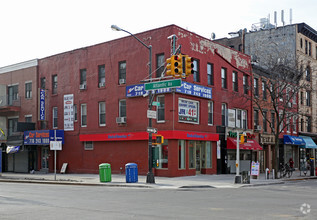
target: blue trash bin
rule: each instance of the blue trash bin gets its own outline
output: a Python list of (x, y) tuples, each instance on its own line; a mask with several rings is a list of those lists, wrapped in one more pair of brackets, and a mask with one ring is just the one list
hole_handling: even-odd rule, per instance
[(136, 163), (127, 163), (125, 166), (126, 179), (126, 183), (133, 183), (138, 182), (138, 168)]

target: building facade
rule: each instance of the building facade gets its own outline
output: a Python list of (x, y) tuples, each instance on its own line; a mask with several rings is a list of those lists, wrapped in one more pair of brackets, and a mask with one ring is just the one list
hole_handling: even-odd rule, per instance
[[(43, 130), (64, 130), (64, 143), (61, 150), (57, 154), (57, 168), (61, 167), (63, 163), (68, 163), (67, 172), (78, 173), (97, 173), (99, 163), (111, 163), (112, 173), (123, 173), (125, 164), (131, 162), (137, 163), (140, 175), (148, 171), (148, 120), (147, 116), (148, 100), (144, 85), (148, 77), (149, 51), (135, 40), (131, 35), (123, 38), (88, 47), (75, 50), (40, 59), (38, 64), (39, 78), (39, 87), (45, 91), (45, 118), (42, 118)], [(243, 130), (252, 128), (252, 105), (241, 87), (246, 82), (250, 83), (251, 77), (250, 57), (239, 52), (235, 51), (174, 25), (170, 25), (134, 35), (147, 45), (152, 45), (152, 77), (159, 79), (165, 71), (165, 60), (171, 56), (171, 42), (167, 38), (174, 34), (177, 38), (177, 46), (181, 44), (181, 53), (194, 58), (194, 75), (182, 80), (181, 88), (171, 89), (164, 88), (155, 91), (155, 100), (158, 104), (152, 109), (157, 112), (152, 124), (164, 138), (164, 143), (153, 147), (153, 162), (155, 175), (164, 176), (180, 176), (201, 174), (214, 174), (218, 172), (217, 167), (228, 170), (222, 164), (227, 166), (226, 135), (223, 131), (231, 122), (231, 127)], [(52, 171), (53, 163), (52, 153), (47, 144), (48, 156), (48, 168)], [(229, 122), (229, 111), (231, 116)]]

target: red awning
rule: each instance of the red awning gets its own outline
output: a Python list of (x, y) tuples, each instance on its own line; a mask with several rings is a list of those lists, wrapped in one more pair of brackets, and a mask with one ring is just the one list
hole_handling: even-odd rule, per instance
[[(252, 139), (248, 139), (246, 143), (242, 144), (239, 144), (239, 149), (246, 150), (263, 150), (263, 149), (259, 144), (258, 142)], [(235, 138), (229, 138), (228, 136), (227, 141), (227, 149), (236, 149), (237, 141), (237, 139)]]

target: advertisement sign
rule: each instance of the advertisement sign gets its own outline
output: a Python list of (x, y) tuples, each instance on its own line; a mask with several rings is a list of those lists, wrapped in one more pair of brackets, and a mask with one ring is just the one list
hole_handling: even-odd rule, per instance
[(179, 98), (178, 103), (178, 114), (179, 122), (192, 123), (198, 124), (199, 122), (199, 102), (197, 101), (187, 99)]
[(251, 175), (254, 176), (259, 176), (259, 162), (256, 162), (252, 161), (251, 168)]
[[(181, 83), (181, 87), (175, 89), (177, 90), (174, 90), (178, 93), (195, 96), (203, 98), (211, 99), (212, 97), (212, 90), (211, 88), (182, 81)], [(144, 84), (137, 84), (139, 85), (126, 86), (126, 97), (134, 97), (147, 95), (148, 91), (145, 91)], [(172, 92), (172, 88), (164, 88), (155, 90), (156, 95), (157, 94), (164, 93), (168, 93)]]
[(25, 131), (24, 134), (24, 144), (27, 145), (49, 145), (50, 141), (55, 141), (55, 132), (56, 134), (56, 141), (62, 141), (63, 145), (64, 143), (64, 130), (34, 130), (32, 131)]
[(74, 107), (73, 98), (73, 94), (67, 94), (69, 95), (64, 95), (64, 130), (67, 131), (73, 131), (74, 129), (74, 120), (73, 105)]
[(39, 112), (40, 120), (43, 120), (44, 122), (45, 118), (45, 91), (44, 89), (40, 89), (40, 99)]

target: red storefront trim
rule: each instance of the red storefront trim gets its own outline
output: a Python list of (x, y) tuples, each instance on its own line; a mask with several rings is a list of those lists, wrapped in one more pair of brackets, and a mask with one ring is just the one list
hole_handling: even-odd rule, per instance
[[(93, 134), (83, 134), (79, 135), (80, 141), (123, 141), (144, 140), (148, 140), (149, 134), (146, 132), (128, 132), (124, 133), (115, 133)], [(219, 134), (207, 133), (198, 132), (182, 131), (177, 131), (173, 130), (175, 131), (161, 131), (157, 133), (161, 135), (166, 139), (171, 139), (192, 140), (213, 141), (218, 141), (219, 139)]]
[[(246, 143), (243, 144), (239, 144), (239, 149), (246, 150), (263, 150), (263, 148), (259, 145), (257, 141), (248, 139)], [(237, 142), (236, 138), (229, 138), (228, 136), (227, 141), (227, 149), (236, 149), (237, 147)]]

